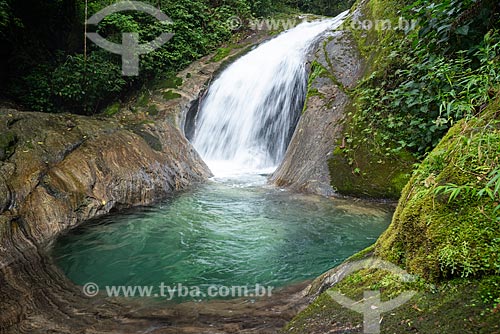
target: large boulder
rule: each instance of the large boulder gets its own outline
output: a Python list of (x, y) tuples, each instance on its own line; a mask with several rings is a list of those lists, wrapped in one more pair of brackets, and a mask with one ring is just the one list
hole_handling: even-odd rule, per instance
[(430, 280), (436, 280), (452, 277), (474, 277), (490, 274), (498, 275), (500, 271), (500, 175), (499, 167), (500, 145), (500, 96), (479, 117), (457, 123), (420, 165), (405, 188), (391, 224), (377, 242), (375, 253), (385, 259), (401, 265), (411, 272)]
[(331, 185), (328, 162), (338, 142), (342, 142), (343, 132), (343, 125), (348, 109), (352, 103), (347, 91), (353, 88), (362, 77), (364, 72), (364, 63), (351, 32), (347, 30), (326, 33), (317, 44), (314, 51), (309, 57), (310, 73), (307, 97), (303, 112), (287, 151), (284, 160), (272, 176), (270, 180), (279, 186), (284, 186), (297, 191), (326, 195), (334, 195), (334, 190)]

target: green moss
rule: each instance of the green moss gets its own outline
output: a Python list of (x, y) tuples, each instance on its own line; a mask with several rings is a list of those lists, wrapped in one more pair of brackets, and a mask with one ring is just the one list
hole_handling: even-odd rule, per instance
[[(500, 200), (497, 195), (493, 198), (477, 195), (478, 191), (486, 186), (490, 172), (498, 166), (500, 154), (500, 124), (499, 117), (500, 97), (480, 117), (457, 123), (422, 163), (405, 188), (391, 225), (377, 242), (376, 254), (388, 260), (406, 267), (410, 271), (433, 281), (451, 277), (471, 277), (489, 274), (500, 274), (500, 214), (494, 211)], [(450, 184), (461, 191), (452, 201), (449, 194), (437, 194), (437, 189)]]
[[(341, 82), (337, 78), (333, 73), (333, 69), (328, 69), (322, 65), (322, 64), (315, 60), (312, 64), (312, 70), (311, 74), (309, 78), (309, 82), (310, 84), (314, 83), (314, 80), (318, 78), (326, 78), (330, 80), (335, 85), (341, 89), (342, 91), (347, 92), (347, 90)], [(329, 63), (330, 61), (329, 56), (325, 56), (325, 57)], [(334, 68), (333, 67), (330, 62), (329, 64), (330, 68)]]
[[(380, 290), (382, 301), (394, 298), (403, 291), (411, 290), (416, 292), (413, 298), (405, 304), (389, 312), (382, 314), (381, 333), (472, 333), (498, 333), (500, 326), (497, 301), (488, 298), (488, 296), (498, 296), (500, 292), (497, 276), (486, 277), (478, 281), (474, 280), (455, 280), (439, 285), (430, 284), (420, 279), (410, 283), (401, 282), (397, 277), (386, 272), (378, 270), (362, 270), (348, 276), (332, 289), (340, 292), (354, 300), (361, 300), (365, 290)], [(343, 307), (337, 303), (325, 292), (318, 297), (314, 302), (301, 312), (284, 328), (283, 333), (345, 333), (362, 332), (362, 315)]]
[(237, 49), (241, 49), (249, 45), (234, 43), (232, 43), (224, 47), (219, 48), (211, 59), (212, 62), (219, 62), (226, 59), (233, 51)]
[(231, 47), (221, 47), (223, 48), (219, 48), (216, 53), (211, 59), (212, 62), (218, 62), (222, 60), (228, 56), (231, 53), (232, 49)]
[[(345, 25), (352, 32), (361, 54), (367, 61), (366, 75), (369, 75), (381, 67), (387, 66), (387, 55), (397, 46), (397, 42), (400, 38), (399, 34), (403, 33), (393, 29), (384, 29), (381, 24), (376, 25), (371, 29), (363, 29), (358, 22), (350, 18)], [(358, 7), (362, 15), (362, 21), (367, 20), (374, 23), (384, 20), (390, 21), (392, 27), (396, 27), (400, 16), (399, 11), (404, 5), (401, 1), (395, 0), (384, 1), (382, 0), (372, 0), (358, 3)]]
[[(410, 302), (384, 315), (381, 325), (382, 333), (500, 333), (500, 212), (493, 212), (500, 202), (499, 197), (477, 196), (478, 189), (484, 189), (489, 173), (500, 165), (500, 97), (480, 117), (461, 122), (451, 129), (438, 146), (427, 157), (411, 177), (415, 159), (409, 152), (385, 148), (383, 134), (369, 124), (360, 124), (361, 104), (355, 103), (349, 107), (346, 123), (346, 139), (338, 142), (329, 163), (332, 186), (342, 193), (357, 196), (401, 198), (392, 223), (373, 247), (353, 256), (350, 260), (358, 259), (371, 252), (405, 268), (419, 278), (413, 285), (402, 284), (391, 275), (383, 272), (364, 270), (348, 276), (333, 288), (359, 301), (364, 290), (381, 289), (382, 299), (391, 298), (408, 289), (416, 290), (417, 294)], [(324, 292), (307, 308), (296, 316), (284, 329), (284, 333), (362, 332), (362, 316), (339, 305)], [(376, 30), (366, 31), (353, 29), (354, 36), (361, 52), (367, 61), (365, 77), (376, 76), (392, 66), (387, 56), (398, 46), (400, 32)], [(381, 18), (389, 18), (393, 24), (405, 2), (373, 0), (359, 2), (362, 6), (363, 19), (375, 20)], [(436, 189), (451, 183), (464, 190), (451, 202), (449, 194), (436, 194)], [(358, 103), (359, 92), (355, 89), (350, 95)]]
[(159, 111), (158, 107), (155, 105), (151, 105), (149, 106), (148, 106), (147, 110), (148, 114), (154, 116), (158, 115)]
[(167, 88), (175, 89), (179, 87), (183, 84), (183, 79), (178, 77), (174, 74), (167, 74), (165, 77), (157, 79), (153, 84), (154, 89), (169, 89)]
[(109, 106), (104, 110), (103, 114), (107, 116), (112, 116), (118, 113), (120, 109), (120, 104), (121, 103), (117, 102), (115, 103), (114, 103)]
[(14, 152), (17, 139), (14, 133), (10, 131), (5, 131), (7, 132), (0, 133), (0, 161), (4, 161), (6, 159)]
[[(323, 100), (326, 96), (313, 86), (318, 78), (327, 78), (335, 85), (341, 89), (345, 91), (345, 89), (341, 82), (326, 68), (322, 64), (315, 60), (311, 65), (311, 73), (309, 74), (307, 92), (305, 101), (304, 106), (302, 112), (303, 114), (307, 110), (308, 106), (309, 99), (312, 97), (319, 97)], [(328, 104), (327, 107), (331, 107)]]
[(5, 131), (7, 132), (0, 133), (0, 148), (5, 149), (7, 149), (14, 141), (15, 143), (15, 135), (14, 133), (10, 131)]
[(376, 245), (372, 245), (353, 255), (346, 260), (346, 262), (360, 260), (372, 254), (375, 246)]
[[(327, 63), (328, 69), (323, 67), (323, 69), (320, 74), (321, 77), (325, 77), (329, 78), (332, 82), (334, 84), (341, 89), (344, 93), (348, 94), (348, 90), (338, 78), (333, 74), (334, 72), (334, 67), (332, 61), (332, 59), (339, 59), (334, 55), (330, 55), (327, 49), (328, 45), (333, 39), (333, 37), (329, 37), (326, 41), (323, 42), (323, 46), (322, 46), (324, 57)], [(322, 66), (321, 64), (318, 65)]]
[(149, 93), (147, 92), (142, 92), (139, 96), (137, 100), (136, 105), (138, 107), (143, 107), (143, 108), (147, 106), (149, 102)]
[(373, 148), (373, 143), (365, 141), (353, 146), (352, 142), (348, 139), (343, 141), (346, 147), (342, 149), (342, 142), (338, 142), (332, 156), (328, 162), (331, 178), (331, 184), (334, 189), (342, 194), (359, 197), (398, 199), (402, 190), (410, 178), (414, 163), (414, 158), (410, 155), (405, 153), (385, 155), (379, 152)]
[[(363, 111), (360, 96), (361, 82), (357, 87), (351, 90), (343, 90), (353, 99), (346, 109), (345, 130), (345, 137), (343, 141), (339, 141), (329, 162), (330, 175), (332, 187), (342, 194), (359, 197), (398, 199), (404, 186), (409, 179), (416, 160), (410, 153), (404, 150), (397, 151), (388, 149), (386, 135), (380, 133), (370, 124), (365, 124), (362, 117)], [(399, 32), (392, 29), (383, 29), (379, 26), (369, 30), (357, 29), (351, 18), (345, 25), (351, 31), (356, 44), (367, 65), (364, 69), (364, 77), (369, 77), (389, 66), (388, 55), (396, 46)], [(390, 20), (393, 25), (397, 23), (399, 18), (398, 10), (404, 5), (397, 1), (389, 1), (373, 0), (358, 3), (362, 16), (361, 21), (368, 20), (375, 22), (379, 20)], [(338, 82), (333, 82), (341, 88)]]
[(172, 91), (173, 90), (168, 90), (162, 94), (162, 97), (167, 101), (168, 101), (179, 98), (182, 96), (180, 94)]

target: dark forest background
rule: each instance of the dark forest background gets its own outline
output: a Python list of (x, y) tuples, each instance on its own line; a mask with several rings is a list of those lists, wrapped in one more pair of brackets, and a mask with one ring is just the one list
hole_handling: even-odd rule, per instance
[(353, 0), (332, 1), (324, 0), (307, 0), (303, 1), (283, 0), (278, 1), (264, 0), (145, 0), (150, 4), (160, 9), (172, 19), (175, 24), (163, 25), (147, 14), (132, 12), (117, 13), (107, 17), (95, 30), (107, 39), (121, 43), (121, 32), (138, 32), (142, 41), (150, 41), (164, 32), (175, 32), (174, 38), (160, 49), (141, 57), (140, 76), (128, 78), (121, 75), (121, 58), (98, 47), (88, 40), (86, 57), (84, 53), (84, 33), (85, 11), (87, 6), (88, 18), (116, 0), (60, 0), (0, 0), (0, 97), (12, 100), (31, 110), (50, 112), (66, 111), (83, 114), (94, 114), (112, 102), (140, 87), (154, 78), (171, 75), (193, 61), (215, 50), (223, 44), (231, 40), (238, 31), (232, 31), (228, 21), (236, 15), (244, 22), (257, 17), (267, 17), (279, 13), (307, 12), (333, 16), (352, 5)]

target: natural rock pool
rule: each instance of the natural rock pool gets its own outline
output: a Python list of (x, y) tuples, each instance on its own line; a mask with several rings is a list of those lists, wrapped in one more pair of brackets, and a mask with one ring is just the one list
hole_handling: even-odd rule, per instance
[[(190, 191), (180, 193), (156, 206), (114, 215), (83, 226), (58, 239), (53, 249), (53, 257), (69, 278), (78, 285), (95, 284), (103, 291), (107, 287), (154, 287), (145, 293), (151, 297), (167, 297), (161, 287), (178, 290), (177, 294), (167, 296), (177, 301), (206, 299), (222, 297), (254, 297), (256, 285), (276, 289), (313, 279), (374, 242), (389, 224), (392, 212), (388, 206), (352, 200), (343, 200), (298, 194), (267, 185), (268, 176), (283, 159), (303, 108), (307, 83), (306, 56), (317, 37), (340, 24), (347, 12), (336, 18), (304, 23), (259, 46), (230, 65), (211, 85), (192, 120), (193, 125), (191, 142), (215, 175), (211, 181)], [(250, 295), (229, 295), (225, 293), (210, 294), (210, 287), (246, 287)], [(182, 293), (179, 284), (195, 292), (194, 296)], [(317, 179), (308, 179), (308, 183), (318, 183)], [(326, 164), (327, 154), (320, 159)]]
[(57, 263), (71, 280), (80, 286), (92, 281), (102, 288), (106, 286), (158, 286), (162, 283), (168, 286), (174, 286), (180, 283), (185, 286), (198, 286), (202, 290), (210, 285), (225, 286), (237, 286), (248, 285), (251, 290), (256, 284), (277, 288), (311, 279), (340, 263), (348, 257), (373, 243), (389, 224), (392, 212), (388, 206), (349, 200), (334, 200), (321, 197), (295, 194), (266, 185), (266, 177), (261, 175), (247, 175), (236, 178), (216, 179), (193, 190), (181, 193), (155, 206), (110, 216), (83, 226), (58, 239), (52, 251)]

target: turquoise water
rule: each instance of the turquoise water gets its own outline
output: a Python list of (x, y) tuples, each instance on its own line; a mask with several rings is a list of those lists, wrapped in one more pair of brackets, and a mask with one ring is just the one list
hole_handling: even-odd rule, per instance
[(57, 263), (72, 281), (80, 285), (93, 281), (100, 286), (113, 285), (174, 285), (179, 283), (190, 286), (206, 286), (214, 284), (228, 286), (255, 284), (278, 287), (314, 278), (341, 262), (348, 257), (373, 243), (389, 224), (392, 213), (390, 208), (379, 205), (343, 200), (334, 200), (313, 196), (299, 195), (264, 185), (264, 176), (253, 176), (248, 179), (212, 181), (188, 192), (184, 192), (158, 205), (107, 217), (76, 229), (59, 239), (53, 249), (53, 255)]

